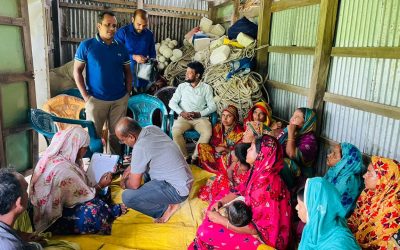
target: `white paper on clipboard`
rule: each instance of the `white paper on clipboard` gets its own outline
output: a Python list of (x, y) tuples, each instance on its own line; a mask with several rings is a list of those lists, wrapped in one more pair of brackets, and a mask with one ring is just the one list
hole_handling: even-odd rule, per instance
[(87, 170), (87, 175), (89, 182), (92, 186), (99, 182), (100, 179), (104, 173), (109, 172), (114, 172), (114, 168), (117, 164), (119, 157), (118, 155), (111, 155), (99, 153), (94, 153), (92, 156), (89, 166)]

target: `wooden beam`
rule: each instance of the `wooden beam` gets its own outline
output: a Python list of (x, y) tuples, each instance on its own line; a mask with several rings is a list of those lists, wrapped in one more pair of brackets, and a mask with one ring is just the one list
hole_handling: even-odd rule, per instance
[(92, 0), (89, 2), (97, 3), (101, 3), (116, 4), (129, 6), (134, 7), (136, 8), (138, 4), (135, 2), (131, 2), (120, 0)]
[(205, 10), (199, 10), (187, 8), (183, 8), (167, 6), (155, 5), (148, 4), (144, 4), (144, 9), (149, 10), (147, 9), (152, 9), (170, 11), (174, 11), (188, 13), (193, 14), (208, 15), (209, 13), (209, 11)]
[[(260, 11), (258, 19), (259, 25), (258, 23), (258, 27), (257, 46), (260, 47), (269, 44), (270, 39), (271, 23), (271, 8), (272, 0), (261, 0), (260, 7)], [(257, 65), (256, 70), (260, 73), (262, 77), (266, 77), (267, 73), (268, 57), (268, 51), (266, 46), (265, 48), (257, 50), (257, 56), (256, 54), (257, 61)]]
[(335, 57), (351, 57), (372, 58), (379, 58), (396, 59), (400, 59), (400, 47), (370, 47), (366, 48), (356, 47), (336, 47), (332, 48), (332, 53), (331, 55)]
[[(2, 134), (3, 130), (3, 120), (4, 122), (3, 115), (3, 108), (5, 107), (0, 107), (0, 145), (0, 168), (2, 167), (6, 167), (6, 154), (5, 139)], [(0, 87), (0, 103), (2, 103), (2, 89), (4, 89)]]
[(3, 16), (0, 16), (0, 25), (6, 25), (21, 26), (25, 25), (25, 20), (22, 18), (15, 18)]
[(290, 84), (280, 82), (272, 80), (267, 80), (267, 85), (274, 88), (283, 90), (291, 92), (305, 96), (308, 96), (309, 89), (307, 88), (297, 86)]
[[(70, 3), (60, 2), (59, 5), (60, 8), (67, 8), (78, 9), (82, 9), (96, 11), (100, 11), (107, 10), (117, 12), (114, 10), (119, 8), (111, 8), (104, 6), (89, 5), (81, 4)], [(127, 12), (131, 13), (135, 10), (131, 10), (131, 12), (127, 11)]]
[[(90, 10), (100, 11), (107, 10), (120, 13), (129, 13), (133, 14), (135, 10), (134, 9), (120, 8), (110, 8), (103, 6), (96, 6), (80, 4), (68, 3), (59, 3), (60, 7), (65, 8), (81, 9)], [(162, 16), (179, 18), (195, 20), (203, 18), (201, 16), (197, 16), (188, 14), (170, 13), (163, 13), (155, 11), (147, 11), (149, 16), (150, 15), (157, 16)]]
[(5, 137), (15, 134), (30, 130), (32, 129), (30, 124), (28, 123), (24, 124), (21, 124), (17, 126), (12, 127), (3, 129), (2, 134)]
[(398, 107), (377, 103), (351, 97), (344, 96), (330, 93), (326, 92), (324, 96), (324, 101), (333, 103), (344, 106), (349, 107), (368, 112), (376, 114), (395, 119), (400, 120), (400, 108)]
[(61, 42), (64, 43), (79, 43), (87, 38), (75, 38), (65, 37), (61, 37)]
[(208, 2), (208, 18), (214, 22), (215, 23), (217, 23), (217, 9), (218, 8), (214, 7), (214, 2)]
[[(30, 31), (29, 24), (29, 20), (28, 5), (27, 0), (20, 0), (20, 5), (22, 17), (26, 20), (26, 24), (22, 27), (25, 64), (26, 70), (29, 72), (33, 72), (33, 62), (32, 51)], [(35, 165), (38, 159), (38, 138), (37, 133), (31, 132), (30, 148), (31, 152), (31, 165)], [(29, 104), (30, 108), (37, 108), (36, 99), (35, 83), (32, 77), (28, 82), (28, 96)]]
[(273, 2), (271, 7), (271, 11), (273, 12), (277, 12), (289, 9), (304, 7), (306, 6), (320, 4), (321, 0), (280, 0), (282, 1)]
[(149, 15), (158, 16), (172, 17), (186, 19), (195, 20), (199, 20), (203, 17), (202, 16), (198, 16), (185, 14), (171, 13), (162, 13), (154, 11), (148, 11), (148, 13)]
[(323, 105), (323, 98), (325, 93), (327, 80), (331, 57), (331, 53), (338, 9), (338, 4), (339, 0), (321, 0), (320, 9), (318, 30), (317, 31), (317, 40), (315, 50), (312, 74), (311, 78), (309, 95), (307, 104), (309, 108), (315, 109), (317, 116), (317, 128), (316, 135), (319, 137), (322, 123)]
[(52, 32), (53, 56), (53, 67), (57, 67), (61, 66), (61, 60), (64, 54), (62, 50), (61, 43), (61, 33), (64, 29), (62, 27), (62, 21), (61, 21), (63, 17), (61, 13), (62, 11), (60, 7), (59, 6), (60, 1), (58, 0), (51, 0), (51, 10), (50, 8), (51, 20), (52, 30), (48, 32)]
[(239, 10), (240, 4), (240, 0), (233, 0), (233, 11), (231, 21), (231, 25), (232, 25), (238, 20), (240, 15)]
[(311, 55), (314, 55), (315, 51), (315, 48), (313, 47), (309, 47), (291, 46), (269, 46), (268, 48), (268, 52), (280, 53), (289, 54)]
[(319, 138), (321, 142), (325, 144), (325, 145), (334, 146), (339, 144), (339, 142), (337, 142), (331, 139), (327, 138), (323, 136), (320, 136)]
[(29, 81), (33, 79), (33, 73), (31, 72), (26, 72), (22, 73), (0, 73), (0, 84), (6, 84), (18, 82), (24, 81), (23, 82)]
[(140, 9), (144, 9), (144, 0), (137, 0), (137, 8)]

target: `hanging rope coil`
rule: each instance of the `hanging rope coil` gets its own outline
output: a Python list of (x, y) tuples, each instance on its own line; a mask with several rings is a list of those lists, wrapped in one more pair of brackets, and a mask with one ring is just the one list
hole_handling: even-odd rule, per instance
[[(261, 75), (253, 71), (244, 75), (233, 75), (231, 79), (226, 80), (227, 75), (231, 69), (230, 62), (238, 60), (246, 57), (253, 58), (256, 52), (256, 43), (254, 43), (241, 50), (232, 46), (229, 58), (222, 63), (214, 65), (211, 64), (209, 58), (212, 52), (209, 48), (196, 53), (203, 53), (204, 58), (200, 61), (206, 68), (203, 78), (203, 81), (209, 84), (214, 89), (214, 98), (217, 105), (217, 110), (220, 115), (222, 111), (228, 104), (235, 105), (239, 110), (241, 120), (245, 117), (254, 103), (263, 99), (261, 89), (263, 86), (263, 79)], [(164, 74), (165, 78), (169, 81), (169, 85), (172, 85), (176, 78), (180, 82), (184, 81), (187, 65), (192, 59), (195, 54), (193, 47), (189, 45), (186, 45), (180, 49), (183, 51), (183, 56), (179, 61), (170, 63), (166, 69)]]

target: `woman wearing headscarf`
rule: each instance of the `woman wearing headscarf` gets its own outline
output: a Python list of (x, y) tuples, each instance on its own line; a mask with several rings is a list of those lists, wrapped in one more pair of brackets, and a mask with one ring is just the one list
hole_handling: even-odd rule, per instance
[(361, 192), (364, 186), (362, 178), (363, 165), (361, 152), (353, 145), (349, 143), (341, 143), (335, 146), (334, 146), (327, 158), (327, 165), (329, 169), (323, 178), (333, 184), (339, 192), (341, 196), (341, 202), (346, 211), (346, 219), (353, 212), (357, 199)]
[(289, 188), (290, 189), (294, 187), (302, 185), (305, 182), (296, 183), (301, 175), (305, 178), (313, 177), (314, 173), (313, 165), (317, 156), (318, 146), (316, 137), (314, 133), (316, 128), (316, 114), (312, 109), (306, 108), (297, 108), (293, 114), (288, 125), (277, 138), (284, 150), (284, 157), (285, 165), (280, 174)]
[(368, 171), (364, 175), (365, 188), (358, 199), (355, 210), (348, 220), (349, 227), (354, 234), (357, 241), (363, 249), (397, 249), (395, 238), (399, 238), (397, 234), (400, 229), (400, 163), (395, 160), (376, 156), (372, 156), (371, 163), (368, 167)]
[(247, 149), (250, 147), (251, 143), (240, 143), (235, 146), (235, 149), (232, 153), (232, 162), (231, 166), (227, 170), (227, 174), (220, 173), (212, 177), (208, 180), (206, 185), (202, 186), (199, 190), (198, 197), (203, 200), (209, 202), (213, 201), (218, 195), (227, 194), (234, 187), (239, 185), (247, 180), (247, 173), (250, 167), (250, 166), (246, 161)]
[(246, 128), (243, 134), (242, 142), (246, 143), (250, 143), (254, 141), (254, 139), (255, 139), (262, 136), (264, 133), (264, 126), (262, 122), (256, 121), (248, 121), (246, 124), (245, 128)]
[(84, 234), (91, 233), (110, 234), (113, 220), (122, 213), (126, 209), (124, 205), (110, 205), (96, 196), (96, 194), (111, 183), (112, 175), (109, 173), (104, 174), (98, 183), (94, 184), (90, 183), (82, 164), (82, 158), (85, 154), (90, 140), (88, 133), (82, 127), (71, 127), (71, 128), (57, 132), (54, 136), (49, 146), (35, 167), (30, 184), (30, 199), (33, 206), (33, 221), (36, 230), (40, 232), (47, 230), (57, 234)]
[[(290, 202), (290, 194), (285, 184), (279, 176), (279, 172), (283, 167), (282, 151), (279, 144), (276, 139), (265, 134), (262, 138), (258, 138), (251, 146), (248, 150), (246, 161), (253, 166), (248, 172), (248, 177), (247, 181), (238, 187), (236, 192), (232, 192), (226, 195), (221, 200), (215, 200), (208, 209), (206, 216), (198, 230), (194, 241), (188, 249), (257, 249), (258, 246), (264, 243), (279, 250), (287, 248), (289, 237), (291, 213)], [(239, 196), (243, 196), (246, 205), (250, 207), (252, 212), (252, 221), (248, 225), (241, 227), (237, 227), (230, 224), (227, 218), (219, 214), (216, 210), (230, 202)]]
[(360, 249), (354, 237), (351, 232), (347, 227), (345, 221), (345, 210), (341, 204), (341, 200), (340, 195), (335, 187), (331, 183), (320, 177), (313, 178), (309, 178), (306, 182), (305, 188), (300, 189), (297, 196), (298, 203), (296, 207), (300, 219), (306, 224), (303, 231), (300, 244), (298, 250), (329, 249), (345, 249), (347, 250)]
[(247, 123), (252, 121), (261, 122), (263, 125), (263, 131), (264, 129), (266, 133), (271, 131), (270, 126), (271, 126), (273, 122), (272, 117), (272, 110), (269, 105), (265, 102), (264, 101), (260, 101), (255, 104), (254, 105), (249, 111), (247, 116), (244, 120), (245, 128), (247, 128)]
[(221, 122), (219, 122), (214, 126), (211, 139), (209, 144), (202, 143), (198, 145), (199, 159), (200, 166), (206, 170), (213, 173), (221, 173), (225, 175), (227, 170), (231, 163), (231, 153), (234, 149), (235, 145), (242, 139), (244, 129), (239, 122), (239, 114), (237, 109), (234, 105), (229, 105), (222, 111)]

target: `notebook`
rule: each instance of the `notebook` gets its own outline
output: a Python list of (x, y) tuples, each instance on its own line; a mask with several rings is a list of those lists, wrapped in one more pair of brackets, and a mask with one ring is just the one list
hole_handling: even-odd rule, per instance
[(99, 182), (104, 173), (109, 172), (114, 172), (115, 168), (117, 165), (119, 159), (119, 155), (111, 155), (99, 153), (94, 153), (92, 156), (89, 166), (87, 170), (87, 175), (89, 182), (93, 185), (94, 185)]

